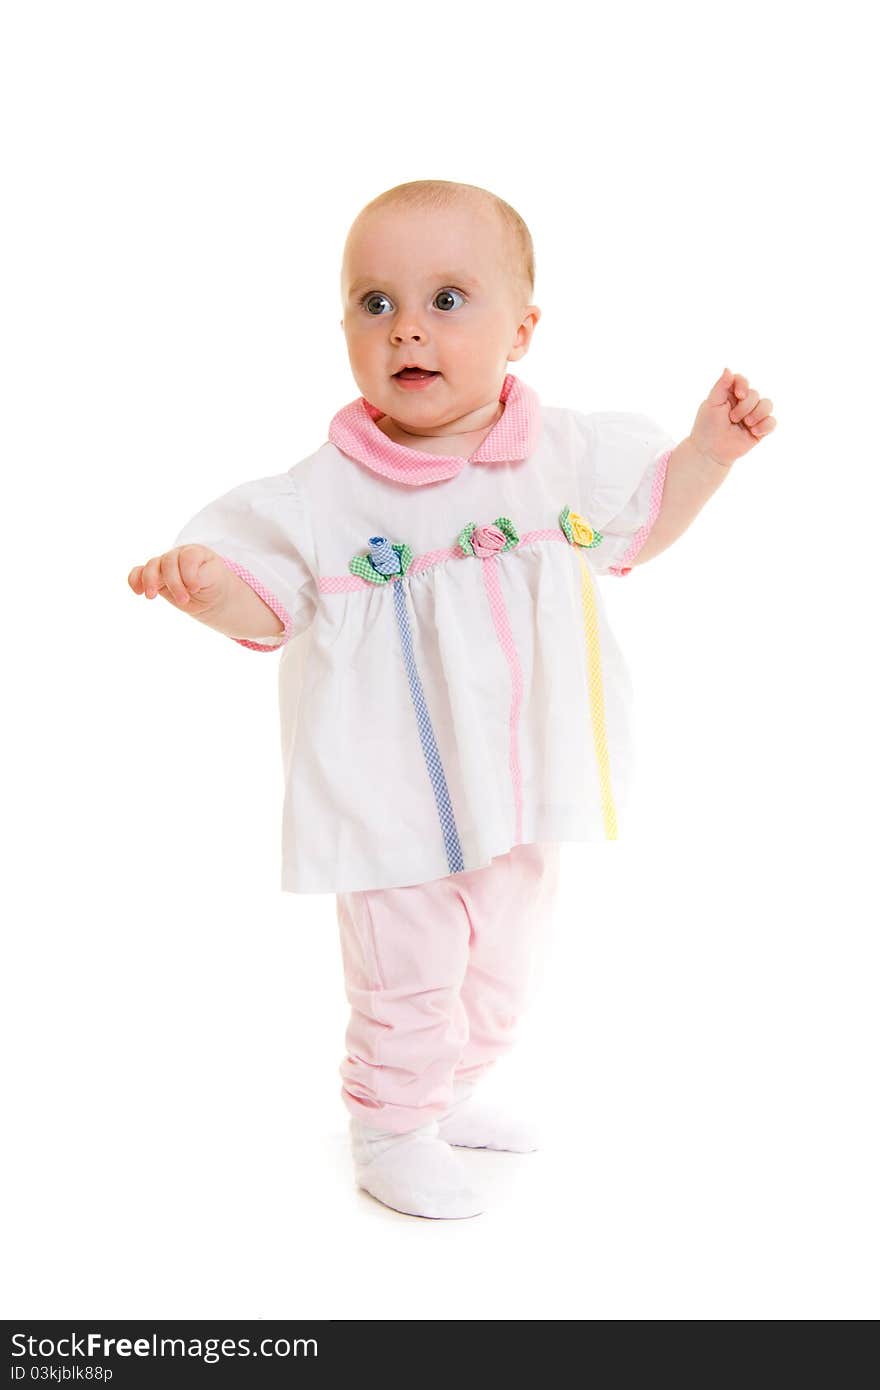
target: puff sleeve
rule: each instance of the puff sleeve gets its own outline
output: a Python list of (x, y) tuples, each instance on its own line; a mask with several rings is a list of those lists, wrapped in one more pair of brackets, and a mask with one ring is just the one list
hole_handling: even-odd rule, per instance
[(591, 413), (583, 418), (587, 428), (586, 516), (590, 525), (601, 533), (602, 541), (589, 551), (591, 566), (597, 574), (624, 576), (630, 572), (633, 560), (644, 543), (659, 513), (669, 457), (678, 442), (652, 419), (643, 414), (608, 411)]
[(317, 608), (317, 587), (305, 500), (289, 472), (245, 482), (209, 503), (186, 523), (172, 542), (172, 548), (196, 542), (216, 551), (230, 569), (244, 579), (284, 623), (284, 631), (276, 637), (233, 637), (239, 644), (256, 651), (277, 650), (310, 625)]

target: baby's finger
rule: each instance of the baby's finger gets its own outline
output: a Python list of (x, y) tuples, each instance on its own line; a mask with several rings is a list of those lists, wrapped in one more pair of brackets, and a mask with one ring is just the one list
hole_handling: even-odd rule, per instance
[(128, 576), (128, 582), (134, 593), (139, 595), (143, 593), (143, 585), (142, 580), (143, 566), (135, 566), (130, 572)]
[(162, 582), (172, 602), (182, 605), (189, 603), (190, 595), (181, 577), (178, 564), (179, 549), (174, 549), (161, 556), (159, 569)]
[(750, 427), (766, 417), (772, 412), (772, 401), (767, 398), (761, 398), (756, 405), (744, 418), (744, 423)]
[(159, 564), (161, 557), (153, 557), (142, 567), (142, 580), (143, 592), (148, 599), (155, 598), (161, 586), (159, 575)]
[(759, 398), (758, 392), (753, 389), (730, 411), (730, 418), (732, 423), (738, 423), (758, 404)]
[(204, 583), (200, 584), (199, 573), (202, 566), (211, 553), (199, 547), (191, 546), (180, 549), (178, 556), (178, 564), (182, 581), (190, 595), (197, 594)]
[(746, 377), (741, 374), (736, 374), (733, 379), (732, 385), (732, 389), (736, 398), (740, 400), (744, 398), (748, 391), (748, 381)]

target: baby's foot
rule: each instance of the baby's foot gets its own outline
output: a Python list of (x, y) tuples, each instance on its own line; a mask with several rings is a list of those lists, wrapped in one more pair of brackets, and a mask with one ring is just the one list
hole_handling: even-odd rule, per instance
[(454, 1091), (455, 1100), (447, 1115), (438, 1122), (438, 1137), (450, 1145), (471, 1148), (481, 1148), (522, 1153), (536, 1151), (539, 1146), (539, 1133), (536, 1125), (528, 1120), (518, 1118), (491, 1104), (481, 1101), (474, 1093), (473, 1088), (456, 1084)]
[(385, 1205), (400, 1212), (416, 1216), (447, 1219), (471, 1217), (481, 1213), (484, 1207), (479, 1195), (471, 1188), (462, 1164), (447, 1144), (438, 1138), (436, 1121), (404, 1134), (373, 1130), (351, 1117), (350, 1126), (357, 1184)]

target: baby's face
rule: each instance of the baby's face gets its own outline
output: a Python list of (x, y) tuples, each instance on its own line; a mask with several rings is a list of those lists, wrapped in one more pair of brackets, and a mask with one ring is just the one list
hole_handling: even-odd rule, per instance
[[(350, 233), (342, 268), (343, 327), (353, 374), (362, 395), (384, 414), (419, 433), (444, 428), (497, 401), (508, 364), (524, 355), (541, 311), (523, 302), (512, 280), (508, 242), (491, 209), (458, 207), (440, 210), (380, 209), (366, 214)], [(395, 374), (410, 362), (438, 372), (428, 384), (414, 390), (395, 379)]]

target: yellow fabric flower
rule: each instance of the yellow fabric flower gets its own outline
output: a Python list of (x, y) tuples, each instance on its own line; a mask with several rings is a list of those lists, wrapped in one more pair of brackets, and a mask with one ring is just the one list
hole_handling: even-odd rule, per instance
[(590, 526), (584, 517), (565, 506), (559, 517), (559, 525), (570, 544), (586, 548), (592, 548), (600, 544), (603, 538), (602, 533)]
[(572, 535), (574, 543), (584, 546), (591, 546), (595, 538), (595, 534), (593, 530), (582, 516), (574, 512), (570, 512), (568, 519), (572, 528)]

